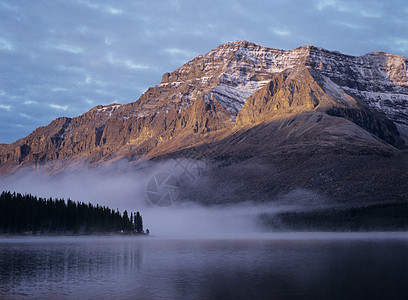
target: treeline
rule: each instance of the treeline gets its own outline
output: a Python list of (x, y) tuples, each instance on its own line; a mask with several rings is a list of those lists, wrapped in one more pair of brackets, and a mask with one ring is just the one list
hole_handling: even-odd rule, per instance
[(275, 230), (315, 231), (403, 231), (408, 230), (408, 202), (393, 203), (385, 203), (377, 204), (361, 207), (352, 207), (340, 209), (333, 208), (308, 211), (284, 212), (276, 214), (261, 214), (258, 221), (265, 227)]
[(8, 191), (4, 191), (0, 196), (0, 233), (5, 234), (24, 234), (28, 233), (37, 234), (51, 233), (62, 234), (80, 234), (103, 233), (131, 233), (144, 234), (142, 217), (139, 212), (129, 214), (126, 210), (121, 214), (118, 210), (114, 211), (108, 207), (77, 202), (70, 200), (48, 198), (50, 199), (39, 198), (30, 194), (12, 193)]

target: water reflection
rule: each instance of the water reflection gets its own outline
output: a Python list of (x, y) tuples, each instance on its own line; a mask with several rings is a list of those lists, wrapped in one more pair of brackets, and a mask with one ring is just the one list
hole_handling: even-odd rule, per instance
[(74, 238), (61, 238), (21, 239), (12, 241), (0, 241), (0, 299), (38, 298), (97, 299), (111, 298), (132, 299), (280, 299), (291, 298), (364, 299), (375, 298), (408, 299), (408, 239), (366, 240), (353, 239), (309, 240), (263, 239), (219, 240), (186, 240), (150, 238)]

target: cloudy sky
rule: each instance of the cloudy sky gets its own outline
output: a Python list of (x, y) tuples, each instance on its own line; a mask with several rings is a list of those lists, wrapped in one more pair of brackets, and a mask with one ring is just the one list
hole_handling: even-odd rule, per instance
[(354, 55), (360, 55), (377, 50), (408, 56), (408, 0), (355, 0), (351, 1), (331, 0), (242, 0), (228, 1), (160, 0), (130, 1), (52, 0), (0, 0), (0, 143), (9, 143), (27, 135), (37, 127), (46, 125), (55, 118), (61, 116), (76, 116), (99, 104), (135, 102), (147, 88), (160, 83), (162, 74), (173, 70), (198, 55), (203, 54), (223, 43), (233, 40), (248, 40), (264, 46), (282, 49), (290, 49), (309, 44)]

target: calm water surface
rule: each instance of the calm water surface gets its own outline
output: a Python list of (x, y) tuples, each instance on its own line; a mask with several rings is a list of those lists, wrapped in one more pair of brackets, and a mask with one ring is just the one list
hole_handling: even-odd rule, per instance
[(391, 234), (300, 234), (274, 234), (243, 238), (212, 238), (200, 239), (116, 237), (94, 237), (0, 238), (0, 299), (408, 299), (408, 237), (407, 233)]

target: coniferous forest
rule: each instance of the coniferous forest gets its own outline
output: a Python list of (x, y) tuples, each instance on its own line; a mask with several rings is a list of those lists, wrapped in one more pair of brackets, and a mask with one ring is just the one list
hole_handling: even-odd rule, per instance
[(4, 191), (0, 196), (0, 234), (78, 234), (111, 233), (144, 234), (142, 217), (139, 212), (129, 214), (126, 210), (121, 214), (118, 210), (114, 211), (108, 207), (77, 202), (71, 200), (39, 198), (30, 194), (12, 193), (8, 191)]
[(259, 220), (260, 224), (271, 230), (298, 231), (404, 231), (408, 230), (408, 202), (391, 202), (389, 203), (381, 203), (373, 204), (361, 207), (349, 207), (341, 209), (332, 208), (306, 211), (283, 212), (275, 214), (264, 213), (259, 216)]

